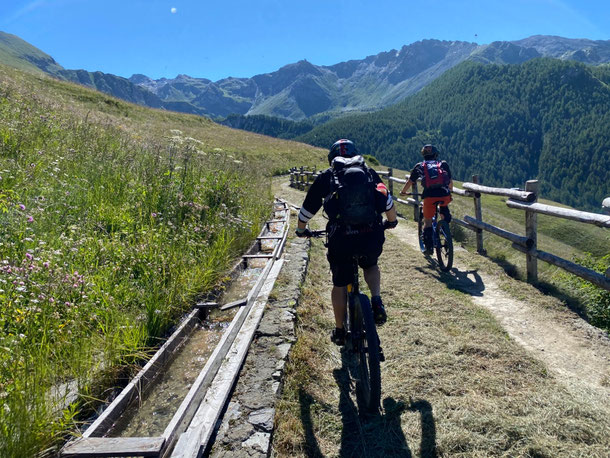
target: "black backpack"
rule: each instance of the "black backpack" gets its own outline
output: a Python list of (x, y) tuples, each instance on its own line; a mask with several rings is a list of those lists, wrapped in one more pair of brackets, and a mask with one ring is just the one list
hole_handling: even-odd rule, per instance
[(324, 200), (324, 210), (330, 219), (349, 226), (359, 226), (371, 224), (376, 221), (378, 215), (376, 210), (375, 199), (376, 185), (369, 169), (366, 165), (363, 157), (359, 155), (351, 158), (337, 157), (331, 163), (332, 176), (331, 181), (331, 192)]

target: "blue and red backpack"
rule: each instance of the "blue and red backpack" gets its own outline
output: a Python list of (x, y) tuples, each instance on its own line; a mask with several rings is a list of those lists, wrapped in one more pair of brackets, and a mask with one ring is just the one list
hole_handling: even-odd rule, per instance
[(431, 189), (445, 187), (449, 186), (450, 178), (446, 170), (441, 167), (442, 162), (437, 160), (424, 160), (421, 164), (423, 174), (422, 177), (422, 184), (424, 188)]

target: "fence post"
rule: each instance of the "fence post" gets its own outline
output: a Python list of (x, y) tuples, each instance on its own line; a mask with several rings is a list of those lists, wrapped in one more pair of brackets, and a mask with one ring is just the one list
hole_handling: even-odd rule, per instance
[(299, 185), (298, 187), (300, 190), (304, 190), (304, 166), (301, 166), (300, 169), (299, 181)]
[[(534, 253), (537, 248), (537, 214), (533, 211), (525, 211), (526, 237), (527, 237), (534, 241), (530, 251)], [(536, 283), (538, 279), (537, 270), (537, 257), (526, 252), (527, 280), (530, 283)], [(537, 202), (538, 198), (538, 194), (539, 184), (538, 180), (528, 180), (525, 185), (525, 190), (535, 194), (535, 198), (533, 202)]]
[(290, 170), (290, 187), (295, 187), (294, 183), (295, 173), (295, 169), (293, 166)]
[[(475, 219), (482, 221), (481, 194), (477, 192), (474, 196), (474, 203)], [(477, 253), (482, 254), (486, 254), (483, 244), (483, 230), (476, 228), (476, 245)], [(479, 179), (478, 175), (472, 175), (472, 182), (479, 185)]]
[(388, 188), (390, 195), (394, 196), (393, 187), (393, 182), (392, 178), (393, 174), (393, 169), (392, 167), (388, 167)]
[[(415, 200), (414, 213), (414, 221), (419, 222), (419, 217), (420, 213), (419, 208), (419, 195), (417, 182), (416, 180), (413, 184), (412, 188), (413, 198)], [(408, 181), (408, 178), (405, 174), (405, 176)]]

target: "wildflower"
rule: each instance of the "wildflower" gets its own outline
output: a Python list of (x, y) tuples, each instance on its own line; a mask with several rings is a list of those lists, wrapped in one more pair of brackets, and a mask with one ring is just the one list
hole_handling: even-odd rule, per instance
[(48, 268), (49, 268), (50, 263), (48, 262), (50, 261), (46, 261), (43, 263), (43, 267)]
[(30, 223), (34, 221), (34, 218), (30, 215), (27, 216), (27, 221)]
[(25, 205), (20, 203), (18, 206), (19, 206), (20, 210), (22, 210), (22, 211), (26, 209)]
[(27, 252), (26, 251), (26, 255), (25, 255), (28, 260), (32, 260), (33, 259), (33, 255), (31, 253)]

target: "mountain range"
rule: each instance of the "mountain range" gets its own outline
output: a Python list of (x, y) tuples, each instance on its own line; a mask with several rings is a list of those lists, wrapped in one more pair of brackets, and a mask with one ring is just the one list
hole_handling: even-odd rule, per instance
[(404, 46), (399, 50), (392, 50), (357, 60), (352, 60), (329, 66), (317, 66), (305, 60), (284, 66), (276, 71), (247, 78), (227, 78), (216, 81), (184, 75), (171, 79), (163, 78), (155, 80), (140, 74), (125, 78), (107, 73), (65, 69), (50, 56), (13, 35), (0, 32), (0, 62), (27, 70), (40, 72), (90, 87), (127, 101), (151, 107), (208, 116), (218, 120), (232, 115), (264, 115), (293, 120), (309, 120), (314, 123), (356, 112), (375, 111), (394, 104), (417, 92), (451, 68), (466, 60), (484, 63), (516, 64), (540, 57), (550, 57), (596, 65), (610, 62), (610, 40), (571, 39), (553, 36), (534, 36), (516, 41), (500, 41), (485, 45), (460, 41), (423, 40)]

